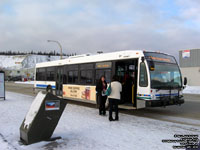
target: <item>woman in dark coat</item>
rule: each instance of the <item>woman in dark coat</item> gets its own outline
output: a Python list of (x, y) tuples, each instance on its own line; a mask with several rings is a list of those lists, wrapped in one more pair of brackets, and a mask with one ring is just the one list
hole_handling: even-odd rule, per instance
[(101, 76), (101, 77), (98, 82), (96, 86), (97, 96), (99, 103), (99, 115), (106, 115), (105, 105), (107, 97), (105, 94), (105, 92), (107, 88), (107, 84), (105, 80), (105, 76)]

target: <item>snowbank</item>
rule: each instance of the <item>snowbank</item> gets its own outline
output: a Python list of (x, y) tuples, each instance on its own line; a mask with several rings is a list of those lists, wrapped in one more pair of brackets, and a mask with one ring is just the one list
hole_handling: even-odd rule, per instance
[(104, 117), (98, 115), (98, 110), (96, 109), (81, 106), (73, 105), (68, 104), (55, 131), (53, 136), (61, 136), (63, 139), (52, 142), (42, 142), (26, 146), (18, 144), (19, 138), (19, 128), (34, 98), (30, 96), (8, 92), (7, 93), (7, 101), (0, 101), (0, 136), (0, 145), (3, 146), (3, 150), (14, 150), (18, 149), (27, 150), (43, 149), (66, 150), (66, 149), (73, 150), (103, 150), (101, 149), (108, 150), (114, 149), (127, 150), (169, 150), (173, 150), (172, 145), (178, 145), (180, 144), (166, 143), (162, 143), (162, 139), (174, 139), (174, 134), (196, 134), (200, 135), (200, 127), (196, 126), (192, 126), (162, 121), (129, 115), (123, 114), (119, 114), (120, 121), (116, 122), (108, 122), (108, 116)]
[(186, 87), (183, 91), (184, 94), (200, 94), (200, 86), (186, 86)]
[(10, 55), (12, 56), (0, 55), (0, 61), (1, 59), (0, 66), (0, 67), (4, 68), (8, 68), (13, 67), (16, 69), (22, 68), (21, 67), (21, 65), (23, 61), (26, 57), (25, 55), (18, 55), (14, 56)]
[(2, 68), (8, 69), (12, 69), (29, 68), (34, 68), (37, 62), (38, 63), (43, 62), (52, 61), (60, 59), (60, 56), (51, 56), (51, 57), (44, 55), (16, 55), (10, 56), (4, 55), (0, 55), (0, 61), (1, 59), (0, 66)]
[(19, 81), (15, 81), (16, 84), (29, 84), (34, 85), (34, 81), (23, 81), (25, 82)]
[(45, 98), (46, 94), (42, 93), (42, 91), (40, 91), (35, 98), (30, 107), (31, 109), (30, 108), (25, 118), (24, 124), (24, 128), (29, 128), (30, 125), (37, 114), (42, 103), (44, 98)]

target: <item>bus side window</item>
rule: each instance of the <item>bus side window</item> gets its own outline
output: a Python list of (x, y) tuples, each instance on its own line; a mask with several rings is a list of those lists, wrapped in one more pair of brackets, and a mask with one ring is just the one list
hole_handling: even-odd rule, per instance
[(69, 71), (68, 74), (68, 83), (73, 83), (73, 71)]
[(65, 73), (68, 73), (68, 82), (66, 83), (73, 84), (77, 84), (78, 82), (78, 65), (69, 65), (71, 66), (67, 66), (65, 69)]
[(36, 70), (36, 79), (38, 82), (40, 78), (39, 77), (40, 75), (38, 67)]
[(49, 81), (55, 81), (55, 67), (50, 67), (46, 68), (46, 80)]
[(96, 70), (95, 83), (98, 83), (99, 80), (102, 75), (104, 75), (104, 71), (102, 70)]
[(74, 84), (78, 83), (78, 71), (69, 71), (68, 74), (68, 83), (70, 84)]
[(96, 81), (95, 82), (97, 83), (102, 75), (104, 75), (106, 79), (106, 82), (109, 83), (111, 82), (111, 70), (110, 69), (106, 69), (104, 70), (96, 70), (96, 75), (95, 79)]
[(78, 83), (78, 71), (74, 71), (73, 74), (73, 83), (76, 84)]
[(106, 70), (105, 73), (106, 82), (109, 83), (111, 82), (111, 70)]
[(81, 84), (92, 84), (93, 78), (92, 80), (93, 75), (93, 71), (91, 70), (82, 70), (80, 73), (80, 80)]
[(36, 80), (39, 81), (46, 81), (46, 68), (37, 68), (36, 71)]
[(139, 81), (139, 85), (142, 87), (147, 87), (148, 85), (147, 71), (146, 67), (144, 62), (141, 62), (140, 65), (140, 72)]
[(93, 82), (93, 74), (94, 64), (92, 63), (88, 64), (81, 64), (80, 67), (80, 71), (79, 69), (80, 73), (80, 83), (83, 84), (92, 84)]

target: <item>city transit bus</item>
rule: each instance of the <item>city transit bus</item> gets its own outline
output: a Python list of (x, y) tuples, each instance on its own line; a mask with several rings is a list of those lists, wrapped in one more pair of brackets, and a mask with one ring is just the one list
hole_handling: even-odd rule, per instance
[(50, 87), (54, 90), (56, 95), (61, 97), (64, 99), (77, 100), (79, 101), (96, 103), (96, 84), (102, 75), (105, 76), (107, 83), (110, 83), (113, 75), (117, 75), (122, 85), (122, 90), (120, 104), (126, 106), (132, 107), (136, 109), (148, 107), (155, 107), (173, 105), (179, 105), (184, 103), (183, 95), (182, 93), (183, 87), (182, 78), (179, 66), (173, 56), (163, 53), (149, 51), (135, 50), (128, 50), (124, 51), (120, 51), (108, 53), (104, 53), (93, 55), (89, 55), (89, 54), (73, 56), (66, 59), (36, 64), (36, 71), (34, 88), (39, 89)]

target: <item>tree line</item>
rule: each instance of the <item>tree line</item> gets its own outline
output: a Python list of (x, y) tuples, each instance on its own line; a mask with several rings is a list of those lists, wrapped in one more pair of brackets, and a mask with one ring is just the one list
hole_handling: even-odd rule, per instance
[[(15, 52), (17, 51), (13, 51), (9, 50), (11, 51), (4, 51), (0, 52), (0, 55), (9, 55), (7, 56), (14, 55), (30, 55), (28, 54), (33, 55), (41, 55), (56, 56), (60, 56), (60, 53), (56, 52), (55, 53), (55, 49), (54, 51), (46, 52), (39, 51), (37, 52), (32, 51), (30, 52), (21, 52), (19, 51)], [(63, 53), (63, 56), (69, 56), (67, 57), (71, 56), (75, 56), (76, 54), (77, 53), (73, 53), (67, 54)]]

